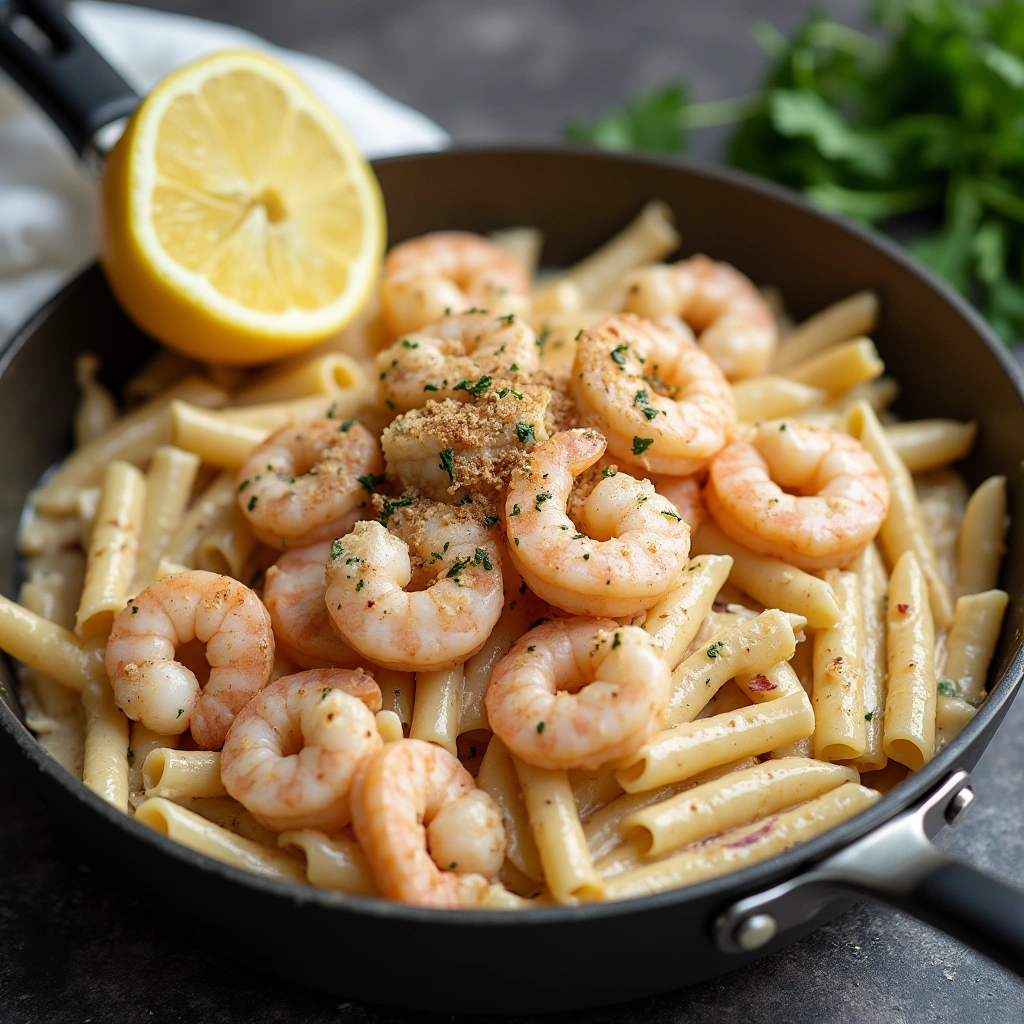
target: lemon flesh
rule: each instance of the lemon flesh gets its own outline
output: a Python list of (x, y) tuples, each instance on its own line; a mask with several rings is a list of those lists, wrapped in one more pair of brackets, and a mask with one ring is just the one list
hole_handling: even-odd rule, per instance
[(149, 333), (182, 353), (208, 361), (244, 365), (291, 355), (339, 331), (358, 311), (372, 290), (380, 266), (386, 233), (382, 201), (375, 177), (341, 124), (290, 70), (258, 53), (226, 53), (207, 58), (171, 74), (146, 98), (110, 156), (104, 173), (101, 259), (110, 284), (130, 316)]

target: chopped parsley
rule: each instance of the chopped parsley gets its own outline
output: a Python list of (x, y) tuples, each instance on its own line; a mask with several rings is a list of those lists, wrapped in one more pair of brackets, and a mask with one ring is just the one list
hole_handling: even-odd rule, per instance
[(356, 585), (355, 589), (358, 593), (360, 591), (364, 588), (364, 579), (359, 579)]
[(515, 503), (513, 506), (513, 509), (509, 516), (517, 516), (521, 514), (521, 509), (519, 504)]
[(332, 687), (323, 687), (321, 693), (321, 702), (325, 699), (331, 691)]
[(625, 354), (628, 350), (628, 345), (621, 343), (610, 353), (610, 357), (618, 366), (624, 366), (626, 362), (626, 358)]
[(400, 344), (404, 347), (408, 349), (416, 349), (419, 347), (419, 343), (414, 342), (410, 342), (408, 338), (402, 338)]
[(374, 493), (377, 485), (385, 481), (385, 477), (383, 474), (379, 475), (371, 474), (365, 474), (357, 478), (359, 482), (369, 494)]
[(948, 678), (940, 680), (937, 684), (937, 692), (944, 696), (956, 698), (962, 698), (962, 694), (956, 681)]
[(480, 548), (476, 548), (473, 563), (473, 565), (482, 565), (485, 570), (489, 571), (493, 569), (493, 566), (489, 558), (488, 552)]
[(241, 483), (238, 487), (238, 492), (240, 493), (246, 489), (249, 485), (251, 483), (251, 479), (247, 478), (241, 482)]
[(591, 555), (588, 551), (588, 553), (584, 553), (583, 558), (585, 560), (590, 560)]
[(611, 648), (613, 650), (621, 646), (621, 637), (619, 632), (614, 633), (614, 639)]
[(492, 385), (492, 377), (487, 375), (483, 375), (475, 382), (468, 379), (464, 379), (454, 386), (453, 391), (458, 391), (463, 390), (468, 392), (475, 398), (479, 398)]
[(136, 615), (139, 611), (139, 607), (135, 605), (131, 605), (131, 613), (132, 615)]
[(609, 478), (613, 477), (617, 475), (617, 469), (607, 466), (603, 466), (602, 469), (602, 476), (605, 478)]
[(536, 649), (536, 645), (531, 645), (527, 647), (527, 652), (534, 652)]
[(332, 542), (331, 551), (331, 559), (336, 560), (341, 557), (344, 552), (342, 541), (340, 539), (336, 539)]
[(545, 722), (541, 721), (536, 725), (536, 730), (538, 734), (542, 734), (545, 729)]
[(720, 656), (721, 653), (724, 646), (724, 640), (718, 640), (711, 644), (706, 653), (707, 657), (714, 659)]
[(655, 419), (660, 412), (651, 406), (647, 390), (638, 390), (634, 397), (633, 406), (639, 408), (648, 421)]
[(492, 528), (499, 522), (498, 517), (494, 516), (486, 515), (484, 519), (487, 530)]
[(347, 433), (355, 423), (355, 421), (351, 419), (343, 422), (340, 426), (339, 430), (343, 433)]
[(520, 371), (520, 367), (517, 363), (513, 363), (510, 367), (510, 372), (516, 373)]
[(257, 503), (258, 498), (256, 495), (252, 495), (247, 506), (249, 511), (253, 511)]
[(515, 432), (518, 439), (521, 444), (525, 444), (532, 443), (536, 439), (534, 426), (524, 422), (518, 422), (515, 427)]
[(437, 385), (431, 384), (425, 384), (423, 390), (426, 392), (437, 392), (441, 389)]
[(454, 482), (453, 472), (454, 450), (451, 448), (446, 448), (440, 451), (440, 462), (438, 468), (444, 469), (449, 477), (450, 482)]
[(176, 718), (180, 718), (183, 713), (184, 713), (184, 709), (179, 707)]
[(872, 710), (865, 713), (864, 717), (865, 721), (870, 721), (873, 719), (875, 712)]
[(503, 316), (496, 317), (498, 321), (509, 325), (513, 323), (515, 319), (515, 313), (511, 313)]
[(385, 500), (379, 516), (379, 519), (382, 525), (387, 526), (390, 519), (394, 512), (400, 508), (405, 507), (413, 503), (415, 499), (411, 497), (402, 497), (394, 500)]
[(654, 442), (654, 438), (642, 438), (634, 435), (631, 450), (634, 455), (642, 455)]
[(661, 510), (661, 514), (665, 516), (676, 520), (681, 522), (682, 521), (681, 517), (676, 512), (672, 511), (665, 510)]
[(552, 499), (553, 495), (546, 492), (535, 495), (535, 509), (540, 512), (542, 504), (546, 501)]
[(535, 344), (539, 350), (542, 357), (544, 355), (546, 343), (550, 334), (549, 327), (544, 327), (535, 339)]

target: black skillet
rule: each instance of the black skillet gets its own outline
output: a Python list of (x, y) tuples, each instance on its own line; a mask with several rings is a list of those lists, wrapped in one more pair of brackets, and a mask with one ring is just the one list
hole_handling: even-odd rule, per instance
[[(889, 370), (904, 386), (899, 408), (908, 417), (942, 415), (979, 421), (979, 443), (963, 470), (972, 486), (994, 472), (1008, 475), (1014, 517), (1002, 583), (1012, 596), (992, 671), (992, 694), (966, 729), (934, 760), (870, 809), (829, 832), (766, 863), (692, 887), (619, 904), (541, 909), (527, 913), (439, 912), (264, 880), (193, 853), (107, 806), (49, 758), (21, 722), (12, 665), (0, 659), (0, 736), (17, 749), (69, 834), (147, 904), (202, 907), (202, 927), (188, 933), (281, 976), (349, 997), (424, 1010), (526, 1012), (604, 1004), (685, 986), (729, 970), (797, 940), (865, 895), (892, 904), (929, 922), (1024, 975), (1024, 895), (940, 854), (928, 838), (958, 821), (973, 799), (968, 776), (1014, 698), (1024, 672), (1024, 515), (1020, 515), (1024, 450), (1024, 392), (1020, 373), (989, 329), (965, 303), (886, 241), (814, 210), (782, 190), (723, 170), (552, 148), (453, 152), (383, 160), (375, 165), (386, 198), (392, 243), (439, 227), (481, 231), (528, 223), (544, 230), (546, 263), (568, 265), (611, 236), (649, 199), (664, 199), (675, 211), (688, 252), (705, 251), (780, 289), (799, 317), (866, 286), (882, 295), (882, 317), (875, 338)], [(94, 265), (40, 310), (0, 353), (0, 435), (8, 440), (1, 455), (0, 590), (14, 595), (19, 577), (14, 540), (22, 502), (41, 473), (66, 453), (74, 404), (73, 360), (84, 349), (100, 353), (111, 385), (120, 384), (148, 356), (153, 344), (124, 317)], [(37, 0), (0, 0), (0, 63), (40, 102), (81, 154), (102, 152), (101, 131), (138, 101), (131, 91), (59, 14)], [(50, 44), (47, 54), (22, 41), (33, 36), (13, 16), (29, 18)]]

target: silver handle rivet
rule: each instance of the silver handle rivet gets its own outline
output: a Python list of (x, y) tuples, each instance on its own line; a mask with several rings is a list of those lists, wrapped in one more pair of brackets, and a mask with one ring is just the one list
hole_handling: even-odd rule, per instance
[(773, 939), (777, 931), (777, 923), (774, 917), (766, 913), (759, 913), (753, 915), (738, 925), (735, 934), (736, 943), (745, 951), (751, 951), (761, 948)]
[(948, 825), (952, 827), (958, 825), (974, 801), (974, 792), (968, 785), (960, 789), (950, 801), (945, 811), (945, 819)]

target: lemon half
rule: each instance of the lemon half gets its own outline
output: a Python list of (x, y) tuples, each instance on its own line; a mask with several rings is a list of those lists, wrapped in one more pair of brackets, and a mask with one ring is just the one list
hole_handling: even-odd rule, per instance
[(109, 157), (104, 172), (99, 255), (110, 285), (129, 316), (151, 335), (183, 354), (209, 362), (249, 366), (294, 354), (337, 332), (355, 316), (373, 288), (381, 264), (386, 234), (383, 200), (374, 174), (337, 118), (289, 68), (257, 52), (224, 52), (198, 61), (169, 75), (145, 98)]

